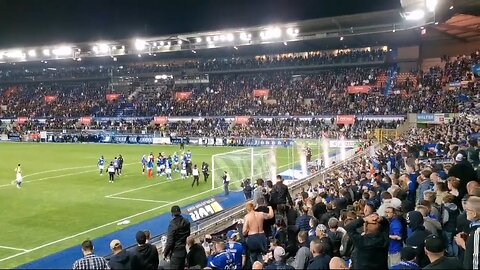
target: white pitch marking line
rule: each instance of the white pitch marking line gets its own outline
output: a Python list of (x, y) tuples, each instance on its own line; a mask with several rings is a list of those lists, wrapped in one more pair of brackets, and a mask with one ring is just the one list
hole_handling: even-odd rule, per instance
[[(128, 193), (135, 191), (140, 190), (151, 187), (164, 184), (170, 183), (175, 181), (182, 180), (181, 178), (177, 178), (172, 180), (167, 180), (165, 181), (152, 184), (145, 186), (140, 187), (127, 190), (113, 194), (106, 195), (105, 197), (111, 197)], [(159, 177), (155, 178), (152, 180), (154, 181)], [(190, 180), (188, 178), (184, 180), (186, 181)]]
[[(58, 178), (75, 175), (100, 171), (97, 169), (95, 170), (82, 171), (73, 173), (59, 175), (41, 178), (28, 181), (24, 181), (23, 184), (28, 183), (40, 181), (44, 181), (45, 180)], [(0, 185), (0, 188), (11, 186), (15, 186), (12, 184), (3, 184), (5, 185)], [(137, 163), (129, 163), (124, 165), (125, 166), (136, 164), (139, 164)], [(54, 171), (49, 171), (52, 172)], [(71, 167), (70, 169), (72, 169)], [(29, 176), (31, 176), (30, 174)], [(15, 181), (14, 179), (13, 181)]]
[[(23, 251), (19, 253), (0, 259), (0, 262), (2, 262), (37, 250), (56, 244), (85, 234), (105, 227), (116, 224), (127, 219), (131, 219), (160, 209), (170, 205), (172, 205), (207, 193), (212, 192), (212, 190), (207, 190), (182, 199), (162, 205), (150, 209), (118, 220), (104, 224), (82, 232), (51, 242), (45, 244), (28, 250)], [(221, 186), (214, 189), (224, 188)]]
[(15, 248), (16, 247), (2, 246), (0, 244), (0, 249), (6, 249), (19, 251), (28, 252), (28, 251), (27, 249)]
[(162, 203), (166, 204), (171, 202), (168, 201), (152, 200), (146, 199), (134, 198), (122, 197), (110, 196), (106, 196), (106, 198), (113, 199), (130, 200), (134, 201), (151, 202), (158, 203)]

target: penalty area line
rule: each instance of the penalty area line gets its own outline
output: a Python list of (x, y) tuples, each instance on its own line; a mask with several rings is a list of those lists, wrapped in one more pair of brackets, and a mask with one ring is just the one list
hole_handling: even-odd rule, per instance
[(11, 250), (20, 251), (26, 252), (29, 250), (25, 249), (17, 248), (8, 246), (4, 246), (0, 245), (0, 249), (7, 249)]
[(170, 201), (152, 200), (148, 199), (132, 198), (125, 197), (111, 196), (105, 196), (105, 198), (114, 199), (126, 200), (137, 201), (145, 202), (160, 203), (166, 204), (171, 203)]

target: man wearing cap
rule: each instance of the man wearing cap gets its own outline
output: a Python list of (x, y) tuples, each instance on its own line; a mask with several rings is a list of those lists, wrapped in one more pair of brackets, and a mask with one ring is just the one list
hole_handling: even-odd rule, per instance
[(283, 247), (279, 246), (276, 246), (273, 252), (274, 262), (271, 264), (266, 266), (265, 269), (268, 270), (274, 270), (278, 269), (287, 270), (291, 270), (295, 269), (294, 267), (290, 266), (285, 263), (285, 259), (286, 253)]
[(173, 218), (170, 223), (168, 228), (167, 241), (164, 252), (163, 256), (166, 258), (170, 258), (170, 269), (184, 269), (185, 265), (186, 254), (186, 241), (188, 236), (190, 236), (190, 222), (181, 215), (181, 211), (179, 205), (175, 205), (171, 207), (171, 211)]
[(432, 235), (425, 240), (425, 252), (429, 259), (431, 263), (422, 269), (462, 269), (462, 265), (459, 260), (455, 257), (446, 257), (444, 253), (445, 253), (445, 244), (442, 238)]
[(110, 242), (110, 248), (112, 251), (113, 255), (110, 259), (109, 262), (110, 269), (114, 270), (119, 269), (141, 269), (143, 268), (138, 257), (124, 249), (123, 249), (122, 245), (120, 241), (115, 239)]
[(460, 151), (455, 157), (455, 163), (450, 169), (448, 172), (448, 176), (450, 177), (452, 176), (456, 177), (460, 179), (460, 184), (458, 189), (459, 193), (459, 197), (462, 198), (466, 193), (466, 186), (469, 181), (476, 180), (477, 176), (474, 169), (470, 163), (468, 161), (464, 160), (464, 156)]
[(409, 269), (414, 270), (420, 270), (420, 268), (416, 262), (416, 251), (414, 248), (410, 247), (403, 247), (401, 253), (401, 259), (400, 263), (389, 268), (391, 270), (405, 270)]
[(98, 256), (94, 254), (94, 249), (93, 242), (90, 240), (85, 240), (87, 241), (82, 242), (82, 252), (84, 256), (83, 258), (76, 260), (74, 264), (72, 269), (109, 269), (109, 267), (107, 261), (102, 257)]
[(159, 257), (157, 248), (153, 245), (146, 242), (146, 234), (142, 231), (137, 231), (136, 236), (137, 246), (135, 250), (135, 256), (137, 256), (143, 269), (152, 270), (158, 268), (159, 262)]
[(238, 243), (239, 233), (237, 230), (231, 230), (227, 232), (227, 240), (226, 251), (230, 252), (233, 256), (234, 258), (234, 262), (236, 266), (236, 269), (241, 269), (245, 266), (246, 260), (246, 253), (242, 244)]

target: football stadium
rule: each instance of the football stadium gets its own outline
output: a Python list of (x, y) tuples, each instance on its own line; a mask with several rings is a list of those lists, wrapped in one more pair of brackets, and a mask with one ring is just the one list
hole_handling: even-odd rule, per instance
[(480, 268), (480, 1), (473, 0), (440, 0), (216, 1), (165, 3), (161, 1), (85, 1), (73, 8), (58, 0), (31, 2), (21, 0), (0, 3), (0, 108), (0, 268), (37, 269), (476, 269)]

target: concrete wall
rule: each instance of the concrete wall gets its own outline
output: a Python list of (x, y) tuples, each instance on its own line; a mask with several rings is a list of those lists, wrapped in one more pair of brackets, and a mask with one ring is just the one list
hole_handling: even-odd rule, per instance
[(432, 58), (436, 58), (440, 57), (444, 55), (454, 56), (462, 54), (468, 55), (472, 52), (480, 48), (480, 41), (464, 42), (454, 39), (446, 40), (428, 41), (421, 44), (420, 49), (420, 55), (423, 59)]

